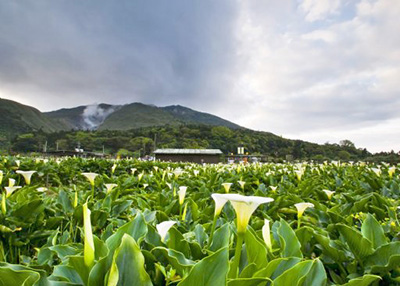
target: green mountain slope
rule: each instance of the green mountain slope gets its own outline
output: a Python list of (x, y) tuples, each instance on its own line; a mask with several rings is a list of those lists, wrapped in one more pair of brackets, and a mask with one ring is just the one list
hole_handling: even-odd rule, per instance
[(168, 106), (161, 108), (168, 112), (181, 121), (187, 124), (202, 124), (218, 126), (223, 126), (231, 128), (240, 128), (240, 126), (231, 122), (210, 114), (196, 111), (189, 108), (178, 105), (171, 105), (173, 106)]
[(78, 130), (95, 129), (104, 121), (107, 116), (120, 107), (107, 104), (100, 104), (98, 105), (80, 106), (73, 108), (66, 108), (50, 112), (43, 113), (48, 117), (70, 130), (73, 129)]
[(180, 123), (173, 115), (166, 111), (161, 108), (153, 106), (140, 103), (133, 103), (131, 104), (125, 105), (107, 117), (103, 123), (99, 126), (98, 130), (126, 130), (144, 127), (156, 126), (169, 125), (176, 125)]
[(29, 106), (23, 105), (14, 101), (9, 100), (5, 99), (0, 99), (0, 134), (7, 136), (7, 137), (22, 133), (24, 133), (38, 130), (42, 130), (46, 132), (55, 132), (66, 127), (55, 122), (41, 113), (40, 111), (34, 108)]

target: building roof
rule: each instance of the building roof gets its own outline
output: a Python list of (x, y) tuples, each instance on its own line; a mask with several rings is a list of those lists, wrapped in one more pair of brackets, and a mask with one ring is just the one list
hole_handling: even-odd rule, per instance
[(217, 149), (156, 149), (158, 150), (154, 151), (154, 154), (179, 154), (196, 155), (194, 154), (203, 155), (216, 155), (223, 154), (221, 150)]

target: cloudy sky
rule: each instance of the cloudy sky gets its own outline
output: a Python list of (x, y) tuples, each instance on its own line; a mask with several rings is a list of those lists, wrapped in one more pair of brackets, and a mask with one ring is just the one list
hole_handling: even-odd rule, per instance
[(349, 139), (358, 146), (374, 152), (400, 149), (400, 0), (390, 0), (189, 0), (49, 1), (14, 1), (0, 0), (0, 97), (14, 100), (46, 111), (86, 104), (103, 103), (121, 104), (139, 102), (163, 106), (177, 104), (217, 115), (249, 128), (272, 132), (278, 135), (320, 143), (337, 143), (343, 139)]

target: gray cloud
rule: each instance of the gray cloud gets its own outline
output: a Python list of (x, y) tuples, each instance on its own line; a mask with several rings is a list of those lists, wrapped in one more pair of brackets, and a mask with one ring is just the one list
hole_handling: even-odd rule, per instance
[[(400, 35), (397, 30), (399, 25), (400, 2), (388, 0), (342, 0), (270, 1), (212, 0), (191, 2), (183, 0), (171, 1), (55, 1), (1, 1), (0, 7), (0, 95), (46, 110), (103, 102), (121, 104), (137, 101), (159, 105), (179, 104), (218, 115), (247, 127), (274, 132), (280, 135), (323, 143), (329, 140), (338, 142), (348, 136), (359, 146), (371, 148), (398, 149), (400, 136), (388, 135), (390, 130), (397, 130), (400, 104), (398, 81), (400, 77)], [(372, 131), (386, 137), (385, 145), (378, 144), (365, 134)]]

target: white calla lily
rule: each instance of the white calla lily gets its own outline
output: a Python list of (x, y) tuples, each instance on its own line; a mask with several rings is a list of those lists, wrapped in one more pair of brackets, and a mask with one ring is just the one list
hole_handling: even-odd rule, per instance
[(184, 201), (186, 195), (187, 187), (185, 186), (180, 186), (179, 189), (178, 193), (179, 199), (179, 204), (182, 205)]
[(94, 263), (95, 255), (95, 249), (92, 231), (90, 213), (91, 215), (91, 211), (88, 209), (87, 202), (83, 205), (83, 209), (84, 237), (84, 262), (87, 267), (92, 267)]
[(18, 189), (22, 188), (20, 187), (22, 186), (10, 186), (8, 187), (4, 187), (4, 188), (6, 191), (6, 198), (10, 197), (12, 193)]
[(332, 197), (335, 192), (336, 191), (331, 191), (329, 190), (326, 189), (322, 190), (327, 196), (330, 201)]
[(215, 202), (215, 209), (214, 216), (219, 216), (224, 206), (228, 200), (228, 199), (222, 194), (215, 193), (211, 195), (211, 196)]
[(98, 175), (97, 173), (89, 172), (85, 172), (80, 174), (82, 174), (82, 175), (86, 177), (92, 186), (96, 185), (95, 184), (95, 179)]
[(31, 178), (34, 173), (36, 173), (36, 171), (24, 171), (18, 170), (15, 172), (23, 176), (26, 184), (29, 185), (30, 185), (31, 181)]
[[(392, 178), (394, 173), (395, 173), (396, 169), (396, 168), (397, 167), (393, 166), (389, 168), (388, 171), (389, 177)], [(1, 183), (1, 179), (0, 181)]]
[(108, 183), (110, 184), (105, 184), (107, 194), (108, 193), (110, 193), (114, 188), (118, 186), (117, 184), (113, 183)]
[(264, 219), (264, 226), (262, 228), (262, 234), (264, 241), (266, 244), (269, 251), (272, 252), (272, 245), (270, 232), (270, 228), (269, 223), (271, 222), (267, 219)]
[(298, 217), (301, 218), (305, 210), (310, 207), (314, 207), (314, 204), (305, 202), (301, 202), (303, 203), (296, 203), (295, 206), (297, 210), (298, 214)]
[(232, 183), (222, 183), (221, 185), (224, 187), (225, 191), (225, 193), (229, 193), (229, 191), (232, 185)]
[(176, 224), (176, 221), (165, 221), (158, 224), (157, 223), (156, 228), (158, 232), (161, 237), (161, 241), (164, 242), (165, 240), (165, 238), (170, 228), (175, 224)]
[(249, 221), (251, 216), (258, 207), (258, 206), (262, 204), (267, 203), (274, 201), (274, 199), (269, 197), (249, 196), (245, 196), (237, 194), (222, 194), (223, 197), (231, 202), (232, 205), (235, 210), (237, 218), (237, 227), (238, 233), (245, 233)]
[(238, 182), (241, 188), (244, 190), (244, 187), (246, 183), (247, 182), (239, 180)]

